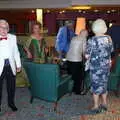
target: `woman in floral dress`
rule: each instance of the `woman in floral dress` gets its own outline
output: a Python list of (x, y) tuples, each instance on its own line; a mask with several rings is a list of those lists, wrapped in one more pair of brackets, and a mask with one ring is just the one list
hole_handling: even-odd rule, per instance
[[(94, 105), (92, 109), (91, 110), (92, 113), (98, 113), (102, 110), (107, 110), (107, 85), (110, 71), (111, 63), (111, 53), (113, 50), (112, 40), (111, 40), (110, 36), (106, 35), (105, 34), (107, 30), (107, 27), (104, 20), (100, 19), (98, 19), (93, 23), (92, 28), (93, 33), (94, 31), (95, 36), (88, 40), (86, 52), (86, 57), (87, 59), (90, 58), (90, 74), (91, 86), (91, 90), (93, 94)], [(99, 101), (100, 96), (102, 97), (102, 102), (100, 106)]]

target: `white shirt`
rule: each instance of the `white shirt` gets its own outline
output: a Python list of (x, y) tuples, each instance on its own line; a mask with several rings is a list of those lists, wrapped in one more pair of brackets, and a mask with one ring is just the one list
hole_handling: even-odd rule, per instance
[(0, 53), (2, 54), (2, 58), (7, 59), (8, 59), (11, 54), (10, 52), (9, 45), (10, 47), (9, 42), (8, 40), (0, 40), (0, 51), (4, 53)]
[(69, 51), (68, 51), (66, 59), (69, 61), (74, 62), (81, 62), (82, 60), (82, 55), (84, 54), (86, 46), (86, 38), (82, 38), (79, 36), (75, 36), (77, 37), (73, 37), (71, 41)]
[(20, 55), (18, 50), (16, 36), (8, 33), (7, 38), (7, 40), (0, 40), (0, 76), (1, 76), (4, 66), (4, 61), (5, 59), (9, 59), (10, 65), (12, 69), (13, 74), (16, 75), (16, 68), (20, 68), (21, 66)]

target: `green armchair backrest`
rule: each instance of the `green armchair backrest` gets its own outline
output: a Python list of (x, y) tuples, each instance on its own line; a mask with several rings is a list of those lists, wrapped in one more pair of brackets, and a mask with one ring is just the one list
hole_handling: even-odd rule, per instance
[(118, 88), (118, 84), (120, 80), (120, 56), (116, 56), (115, 61), (115, 65), (113, 69), (111, 71), (108, 83), (108, 89), (111, 90), (117, 90)]
[(115, 61), (115, 65), (112, 71), (113, 72), (117, 75), (115, 76), (120, 76), (120, 56), (116, 56)]
[(66, 78), (62, 79), (60, 75), (59, 66), (56, 64), (41, 64), (30, 62), (23, 62), (23, 65), (26, 71), (29, 81), (31, 85), (31, 92), (32, 96), (41, 98), (42, 99), (50, 101), (56, 101), (62, 96), (71, 90), (69, 90), (70, 86), (68, 85), (72, 84), (70, 82), (71, 78), (70, 76)]

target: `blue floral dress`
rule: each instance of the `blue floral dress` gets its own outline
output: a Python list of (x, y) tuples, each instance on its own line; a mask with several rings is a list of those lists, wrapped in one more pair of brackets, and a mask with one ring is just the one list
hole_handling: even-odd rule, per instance
[(91, 92), (95, 94), (103, 94), (107, 92), (107, 84), (109, 76), (111, 63), (110, 60), (111, 62), (111, 53), (113, 50), (113, 46), (112, 41), (109, 36), (96, 36), (92, 37), (92, 38), (88, 40), (86, 50), (86, 55), (90, 55), (91, 56), (90, 59), (90, 72), (91, 88)]

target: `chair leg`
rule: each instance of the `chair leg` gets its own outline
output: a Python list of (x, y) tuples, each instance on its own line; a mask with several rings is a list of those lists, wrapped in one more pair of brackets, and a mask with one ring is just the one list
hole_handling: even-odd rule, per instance
[(34, 97), (32, 95), (31, 97), (30, 102), (32, 105)]
[(115, 90), (113, 91), (116, 97), (119, 97), (119, 91), (117, 90)]
[(31, 86), (28, 86), (28, 90), (31, 90)]
[(57, 100), (54, 104), (54, 110), (56, 113), (58, 104)]
[(69, 94), (69, 96), (72, 96), (72, 91), (70, 91)]

